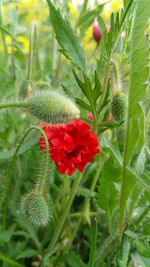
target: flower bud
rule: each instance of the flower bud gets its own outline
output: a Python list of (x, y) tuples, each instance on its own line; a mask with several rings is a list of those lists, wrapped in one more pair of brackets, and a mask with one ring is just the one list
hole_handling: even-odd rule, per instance
[(44, 122), (46, 122), (52, 124), (60, 124), (69, 122), (79, 118), (80, 114), (79, 110), (73, 102), (67, 98), (55, 92), (49, 91), (42, 91), (34, 95), (24, 101), (22, 105), (30, 114), (34, 116), (38, 119)]
[(101, 40), (102, 36), (102, 33), (98, 22), (95, 18), (95, 20), (93, 24), (93, 37), (95, 41), (99, 44)]
[(120, 123), (124, 121), (126, 116), (127, 104), (125, 96), (120, 93), (117, 93), (117, 94), (113, 96), (111, 103), (111, 109), (112, 115), (115, 120)]
[(32, 223), (35, 225), (40, 226), (42, 226), (47, 225), (50, 219), (50, 214), (49, 210), (48, 205), (45, 199), (42, 195), (34, 194), (36, 193), (33, 192), (26, 194), (22, 201), (21, 206), (21, 208), (24, 214), (30, 221)]
[(28, 79), (24, 80), (23, 81), (20, 86), (18, 95), (20, 96), (18, 97), (24, 98), (31, 95), (32, 93), (32, 91), (33, 85), (31, 80), (26, 80)]

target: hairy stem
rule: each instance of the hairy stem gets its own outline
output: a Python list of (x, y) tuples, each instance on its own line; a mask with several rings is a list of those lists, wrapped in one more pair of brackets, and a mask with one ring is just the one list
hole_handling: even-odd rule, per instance
[(43, 137), (45, 142), (45, 148), (46, 146), (45, 152), (45, 156), (43, 164), (43, 169), (38, 188), (38, 193), (40, 193), (42, 192), (46, 176), (48, 165), (48, 141), (46, 136), (43, 130), (37, 126), (32, 126), (31, 128), (27, 130), (22, 138), (21, 138), (19, 143), (17, 147), (10, 163), (8, 169), (5, 181), (3, 185), (3, 188), (0, 199), (0, 208), (2, 208), (3, 212), (3, 226), (5, 229), (7, 213), (8, 204), (7, 206), (8, 200), (8, 195), (9, 189), (12, 173), (14, 166), (15, 161), (17, 157), (19, 151), (24, 141), (28, 135), (32, 130), (36, 130), (40, 132), (40, 133)]
[(24, 107), (23, 103), (21, 102), (18, 102), (14, 103), (0, 103), (0, 109), (11, 108), (20, 108)]
[(36, 60), (37, 44), (37, 27), (35, 22), (33, 22), (31, 26), (30, 37), (29, 55), (28, 62), (27, 79), (31, 81), (34, 77), (35, 68)]

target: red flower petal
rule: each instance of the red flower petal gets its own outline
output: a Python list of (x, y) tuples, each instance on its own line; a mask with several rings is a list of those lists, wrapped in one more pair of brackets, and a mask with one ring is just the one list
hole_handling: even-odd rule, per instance
[[(87, 124), (78, 119), (70, 123), (60, 126), (61, 127), (56, 126), (52, 126), (48, 124), (41, 124), (40, 126), (44, 131), (48, 139), (49, 143), (49, 152), (51, 159), (55, 162), (58, 169), (61, 174), (67, 173), (68, 175), (72, 175), (76, 169), (82, 172), (87, 164), (88, 162), (92, 162), (95, 154), (100, 152), (98, 145), (98, 141), (97, 137)], [(44, 140), (40, 136), (39, 143), (41, 150), (45, 150), (45, 145)]]

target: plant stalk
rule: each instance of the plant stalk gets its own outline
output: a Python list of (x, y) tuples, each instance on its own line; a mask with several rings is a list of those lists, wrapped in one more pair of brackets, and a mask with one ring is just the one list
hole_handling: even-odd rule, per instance
[(55, 230), (50, 243), (48, 247), (49, 252), (46, 256), (46, 260), (48, 258), (55, 246), (60, 236), (66, 220), (70, 210), (72, 204), (77, 190), (82, 178), (82, 173), (79, 173), (77, 177), (78, 178), (75, 178), (70, 194), (68, 201), (65, 208), (63, 212), (58, 220), (58, 222), (55, 228)]

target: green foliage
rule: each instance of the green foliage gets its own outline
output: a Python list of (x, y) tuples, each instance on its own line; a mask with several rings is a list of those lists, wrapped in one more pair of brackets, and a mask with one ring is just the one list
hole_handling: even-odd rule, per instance
[[(149, 85), (147, 81), (148, 75), (148, 50), (146, 30), (148, 20), (149, 0), (125, 0), (123, 9), (118, 12), (112, 13), (110, 19), (106, 21), (104, 16), (107, 11), (105, 4), (91, 6), (90, 1), (85, 0), (77, 6), (77, 10), (72, 9), (71, 1), (36, 1), (16, 2), (9, 1), (0, 1), (0, 78), (1, 82), (0, 95), (0, 196), (0, 266), (5, 267), (17, 266), (64, 267), (109, 267), (113, 266), (122, 267), (140, 266), (147, 267), (150, 261), (149, 248), (150, 225), (149, 220), (150, 201), (149, 154), (148, 144), (149, 140)], [(66, 123), (80, 116), (88, 124), (98, 137), (99, 145), (101, 151), (85, 169), (81, 174), (76, 172), (70, 177), (59, 173), (54, 162), (49, 162), (49, 153), (51, 148), (43, 131), (37, 126), (28, 127), (43, 120), (47, 123)], [(98, 20), (102, 33), (101, 43), (97, 47), (92, 35), (92, 26), (94, 19)], [(116, 97), (117, 90), (121, 95), (121, 104), (117, 105), (117, 112), (111, 121), (111, 100)], [(29, 40), (29, 53), (27, 53), (29, 25), (31, 17), (31, 13), (35, 13), (39, 23), (32, 22)], [(38, 143), (39, 137), (38, 133), (43, 136), (47, 149), (41, 154)], [(89, 120), (89, 112), (93, 114), (93, 119)], [(45, 18), (49, 7), (50, 15)], [(5, 117), (2, 113), (9, 110)], [(75, 32), (74, 28), (78, 31), (79, 38)], [(124, 103), (128, 98), (128, 106)], [(22, 206), (20, 210), (20, 202), (22, 198)], [(37, 24), (39, 33), (37, 39)], [(17, 100), (18, 92), (21, 98)], [(69, 65), (64, 56), (70, 61)], [(73, 65), (73, 74), (70, 63)], [(24, 43), (20, 41), (23, 36)], [(79, 154), (77, 160), (81, 160)], [(62, 91), (66, 93), (64, 97)], [(32, 86), (32, 95), (30, 90)], [(22, 112), (13, 112), (18, 110)], [(27, 7), (30, 2), (31, 6)]]
[[(114, 213), (116, 208), (116, 204), (118, 200), (118, 190), (117, 185), (119, 186), (120, 169), (118, 167), (114, 162), (112, 158), (109, 158), (106, 162), (104, 166), (103, 170), (101, 174), (100, 180), (99, 195), (99, 206), (104, 210), (106, 215), (107, 221), (109, 227), (109, 231), (113, 230), (112, 229), (112, 224), (115, 223), (113, 220)], [(109, 169), (108, 167), (109, 165)]]
[(126, 197), (129, 185), (128, 186), (127, 180), (128, 174), (126, 168), (128, 164), (132, 157), (133, 153), (138, 153), (144, 144), (144, 116), (142, 108), (141, 103), (144, 99), (146, 87), (146, 80), (148, 79), (147, 56), (147, 51), (148, 49), (145, 37), (144, 36), (145, 29), (148, 21), (150, 2), (148, 1), (137, 1), (136, 4), (135, 14), (134, 15), (132, 29), (131, 49), (130, 60), (131, 64), (130, 81), (130, 86), (128, 98), (128, 110), (125, 147), (124, 148), (124, 155), (122, 177), (121, 195), (120, 210), (120, 233), (122, 234), (124, 226), (124, 220), (126, 204), (127, 198)]
[(61, 47), (61, 51), (72, 63), (73, 64), (83, 71), (85, 71), (85, 59), (83, 51), (79, 44), (79, 42), (77, 36), (73, 30), (72, 29), (68, 20), (63, 18), (59, 10), (57, 10), (50, 0), (47, 0), (50, 12), (50, 19), (54, 30), (56, 35), (56, 38)]
[(98, 5), (96, 9), (90, 10), (86, 10), (82, 12), (81, 13), (77, 21), (76, 26), (77, 27), (81, 28), (80, 29), (81, 34), (84, 34), (84, 32), (93, 22), (95, 18), (96, 17), (100, 14), (103, 9), (104, 5), (103, 3), (102, 5)]

